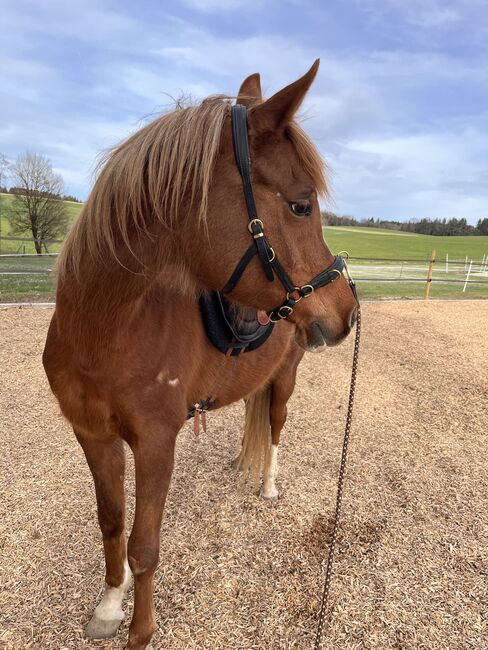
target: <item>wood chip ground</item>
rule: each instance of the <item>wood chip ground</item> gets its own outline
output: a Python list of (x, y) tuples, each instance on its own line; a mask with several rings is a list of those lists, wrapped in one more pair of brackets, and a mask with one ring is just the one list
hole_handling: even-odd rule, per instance
[[(345, 501), (331, 596), (333, 611), (326, 648), (346, 650), (479, 650), (488, 649), (488, 411), (488, 302), (371, 303), (363, 306), (363, 337)], [(344, 422), (353, 339), (320, 355), (305, 355), (280, 447), (279, 500), (275, 504), (260, 500), (249, 485), (242, 485), (231, 468), (243, 419), (242, 404), (210, 415), (208, 433), (195, 441), (189, 423), (180, 433), (176, 467), (161, 534), (161, 561), (156, 582), (157, 630), (154, 649), (242, 650), (309, 649), (313, 646)], [(40, 358), (51, 310), (6, 309), (0, 311), (0, 647), (8, 649), (50, 649), (124, 648), (132, 605), (132, 591), (127, 599), (127, 618), (114, 641), (88, 642), (82, 631), (102, 591), (103, 563), (91, 477), (81, 451), (49, 392)], [(132, 471), (128, 473), (129, 513), (132, 517)]]

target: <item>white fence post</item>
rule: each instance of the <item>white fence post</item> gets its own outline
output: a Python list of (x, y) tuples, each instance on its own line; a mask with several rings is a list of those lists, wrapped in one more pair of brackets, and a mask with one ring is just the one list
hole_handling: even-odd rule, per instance
[(464, 285), (462, 292), (464, 293), (466, 289), (471, 271), (472, 265), (472, 261), (471, 259), (469, 266), (469, 267)]

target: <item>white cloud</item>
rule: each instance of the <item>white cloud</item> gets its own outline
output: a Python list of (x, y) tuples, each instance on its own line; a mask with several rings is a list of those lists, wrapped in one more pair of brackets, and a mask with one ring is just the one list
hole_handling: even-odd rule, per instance
[(453, 125), (457, 131), (376, 139), (351, 140), (345, 148), (334, 153), (333, 161), (337, 174), (337, 206), (339, 210), (367, 217), (396, 218), (463, 216), (473, 221), (487, 213), (487, 190), (488, 166), (481, 152), (486, 149), (487, 139), (485, 133), (459, 125)]
[[(26, 148), (47, 153), (64, 176), (70, 192), (85, 195), (96, 154), (136, 129), (140, 124), (184, 92), (198, 98), (217, 93), (235, 94), (244, 76), (260, 70), (264, 92), (269, 95), (305, 72), (319, 54), (322, 60), (319, 75), (304, 105), (305, 126), (334, 168), (333, 183), (337, 210), (361, 217), (378, 216), (402, 217), (453, 214), (475, 219), (486, 215), (488, 199), (485, 158), (488, 142), (485, 103), (463, 105), (464, 93), (483, 88), (488, 74), (486, 57), (478, 57), (475, 67), (471, 61), (442, 50), (354, 49), (354, 42), (337, 51), (328, 50), (326, 38), (322, 47), (271, 33), (234, 36), (214, 33), (212, 25), (198, 27), (157, 7), (163, 17), (150, 23), (142, 17), (114, 11), (94, 0), (75, 5), (56, 0), (42, 4), (19, 0), (5, 4), (2, 15), (2, 60), (5, 64), (0, 91), (0, 132), (2, 150), (13, 157)], [(396, 12), (413, 33), (447, 29), (464, 20), (456, 4), (415, 0), (412, 5), (390, 0), (379, 3), (362, 0), (362, 6), (368, 6), (370, 19), (386, 30), (385, 13)], [(202, 14), (218, 10), (217, 0), (185, 0)], [(223, 0), (222, 11), (238, 10), (243, 0)], [(424, 20), (424, 27), (415, 28), (415, 20)], [(255, 0), (255, 6), (264, 9), (266, 3)], [(63, 61), (64, 52), (73, 60)], [(51, 56), (38, 58), (46, 50)]]

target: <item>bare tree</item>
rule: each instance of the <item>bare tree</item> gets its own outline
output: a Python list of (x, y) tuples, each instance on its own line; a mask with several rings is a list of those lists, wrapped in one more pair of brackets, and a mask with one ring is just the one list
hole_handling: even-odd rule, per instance
[(61, 176), (54, 173), (49, 159), (43, 155), (26, 152), (10, 167), (15, 190), (11, 214), (8, 217), (12, 232), (18, 234), (30, 232), (33, 238), (37, 254), (42, 254), (42, 240), (55, 239), (65, 234), (68, 226), (68, 217), (66, 208), (61, 198), (63, 183)]
[[(8, 175), (10, 164), (6, 156), (0, 153), (0, 191)], [(0, 195), (0, 253), (1, 251), (2, 224), (2, 198)]]
[(10, 162), (9, 161), (5, 155), (0, 153), (0, 188), (4, 187), (3, 186), (3, 182), (6, 180), (10, 166)]

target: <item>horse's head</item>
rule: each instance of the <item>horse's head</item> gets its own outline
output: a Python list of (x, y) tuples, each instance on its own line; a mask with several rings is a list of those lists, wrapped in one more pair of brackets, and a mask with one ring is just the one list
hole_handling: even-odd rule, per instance
[[(257, 211), (256, 215), (249, 214), (240, 173), (236, 161), (231, 120), (223, 126), (219, 154), (215, 162), (212, 185), (208, 198), (208, 217), (205, 225), (207, 232), (193, 256), (198, 277), (208, 288), (221, 290), (227, 284), (239, 261), (256, 239), (264, 240), (270, 259), (274, 256), (294, 286), (300, 288), (308, 286), (319, 273), (334, 263), (334, 258), (324, 241), (318, 197), (327, 193), (321, 158), (311, 142), (294, 121), (294, 116), (316, 75), (318, 64), (317, 60), (306, 74), (264, 102), (261, 95), (259, 75), (253, 74), (244, 81), (239, 92), (238, 103), (246, 106), (252, 186)], [(357, 302), (340, 268), (332, 276), (333, 281), (311, 291), (291, 292), (292, 309), (285, 308), (280, 313), (296, 325), (296, 339), (301, 346), (310, 350), (339, 343), (349, 332), (355, 321)], [(265, 275), (262, 252), (253, 256), (229, 291), (230, 298), (247, 306), (269, 311), (283, 304), (287, 292), (282, 279), (276, 276), (272, 282)], [(249, 218), (257, 216), (263, 226), (249, 227)]]

